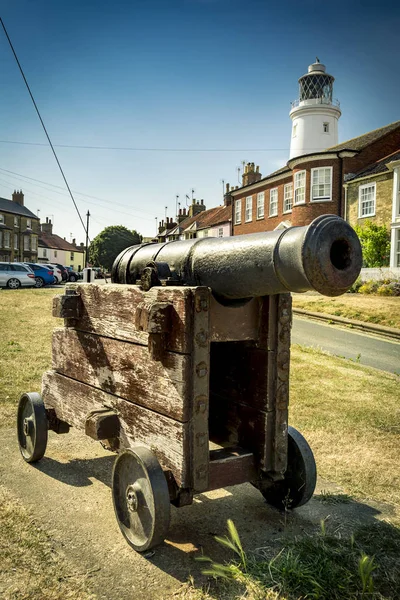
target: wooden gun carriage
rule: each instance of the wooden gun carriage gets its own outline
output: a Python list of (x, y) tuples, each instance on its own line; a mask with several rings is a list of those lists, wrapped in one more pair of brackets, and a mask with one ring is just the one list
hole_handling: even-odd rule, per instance
[[(46, 449), (48, 429), (65, 434), (73, 426), (119, 454), (114, 464), (112, 488), (115, 513), (123, 535), (135, 550), (144, 551), (161, 542), (167, 536), (171, 503), (179, 507), (192, 503), (194, 494), (249, 481), (257, 486), (268, 502), (278, 508), (299, 506), (311, 499), (316, 481), (316, 466), (311, 450), (299, 432), (288, 426), (291, 296), (286, 290), (306, 285), (297, 272), (296, 283), (288, 282), (287, 273), (269, 277), (266, 294), (260, 294), (239, 277), (237, 292), (231, 278), (225, 295), (215, 291), (216, 283), (208, 281), (198, 256), (193, 255), (194, 244), (189, 245), (191, 266), (176, 259), (177, 247), (186, 252), (185, 242), (134, 247), (123, 252), (114, 263), (112, 285), (68, 284), (64, 295), (54, 298), (53, 315), (64, 319), (64, 327), (53, 332), (52, 369), (43, 375), (42, 394), (28, 393), (21, 397), (18, 412), (18, 433), (22, 456), (29, 462), (40, 460)], [(340, 292), (357, 278), (360, 265), (358, 242), (350, 227), (339, 219), (341, 230), (338, 238), (338, 217), (329, 217), (335, 224), (330, 238), (325, 227), (322, 245), (327, 244), (334, 276), (319, 269), (313, 287), (323, 286)], [(310, 232), (321, 232), (320, 217), (314, 228), (300, 228), (303, 252), (309, 247)], [(271, 239), (271, 253), (276, 254), (277, 241), (283, 247), (281, 232)], [(175, 256), (162, 261), (161, 251), (168, 252), (168, 245)], [(248, 273), (249, 265), (237, 264), (234, 271)], [(332, 256), (332, 246), (339, 240), (339, 256)], [(292, 244), (291, 239), (287, 249), (294, 262)], [(243, 298), (243, 284), (250, 292)], [(225, 266), (222, 254), (217, 265)], [(251, 257), (249, 264), (257, 263), (258, 258)], [(319, 247), (322, 262), (327, 259)]]

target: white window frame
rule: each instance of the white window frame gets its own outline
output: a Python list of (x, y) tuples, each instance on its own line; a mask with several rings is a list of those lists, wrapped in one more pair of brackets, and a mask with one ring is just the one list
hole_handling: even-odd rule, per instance
[[(284, 197), (283, 214), (290, 213), (292, 212), (293, 202), (293, 182), (289, 183), (284, 185)], [(287, 208), (288, 202), (290, 199), (290, 208)], [(291, 190), (289, 196), (288, 192), (289, 188)]]
[(18, 216), (14, 216), (14, 227), (19, 227), (19, 218)]
[[(294, 183), (293, 188), (294, 192), (293, 197), (293, 206), (305, 204), (306, 182), (306, 171), (302, 170), (294, 173)], [(300, 177), (304, 177), (304, 181), (302, 185), (298, 185), (298, 181)], [(298, 190), (302, 190), (301, 194), (297, 194)], [(302, 198), (298, 201), (297, 199), (299, 195)]]
[(38, 251), (37, 250), (37, 240), (36, 236), (32, 236), (31, 239), (31, 250), (34, 252)]
[(74, 261), (74, 253), (72, 250), (70, 253), (70, 261)]
[(3, 223), (4, 225), (4, 215), (0, 213), (0, 223)]
[(19, 235), (15, 233), (14, 234), (14, 250), (18, 250), (19, 248)]
[[(310, 178), (310, 202), (332, 202), (332, 190), (333, 170), (333, 166), (328, 167), (324, 167), (312, 168)], [(314, 184), (314, 173), (327, 169), (330, 173), (329, 180), (330, 178), (329, 184), (322, 184), (318, 183)], [(314, 190), (314, 185), (329, 185), (329, 197), (325, 195), (321, 196), (313, 196)]]
[(45, 248), (43, 248), (43, 257), (46, 258), (47, 258), (47, 249)]
[[(278, 188), (276, 187), (277, 188), (270, 189), (270, 193), (269, 212), (269, 217), (273, 217), (278, 215)], [(275, 209), (272, 208), (274, 205)], [(274, 199), (273, 201), (273, 197), (274, 195)]]
[(220, 227), (218, 230), (218, 236), (219, 238), (223, 237), (223, 227)]
[[(370, 182), (372, 183), (364, 184), (359, 186), (358, 201), (358, 218), (365, 218), (375, 216), (376, 212), (376, 182)], [(367, 188), (373, 188), (374, 191), (373, 196), (373, 211), (362, 215), (362, 191)]]
[(10, 231), (4, 231), (3, 240), (3, 247), (6, 249), (10, 249), (11, 247), (11, 238)]
[(242, 202), (242, 200), (241, 199), (237, 199), (235, 202), (235, 225), (241, 223)]
[(265, 192), (263, 191), (264, 192), (259, 192), (257, 195), (257, 214), (256, 216), (257, 220), (262, 219), (264, 218), (265, 212)]
[(395, 234), (394, 255), (394, 267), (400, 267), (400, 228), (396, 228), (395, 230)]
[(247, 198), (246, 196), (245, 207), (245, 222), (251, 222), (252, 220), (252, 210), (253, 198), (252, 196), (248, 196)]
[(32, 220), (28, 218), (27, 221), (27, 228), (30, 228), (31, 230), (32, 226)]
[(31, 250), (30, 240), (30, 236), (28, 235), (24, 235), (23, 238), (23, 249), (24, 251), (28, 251)]

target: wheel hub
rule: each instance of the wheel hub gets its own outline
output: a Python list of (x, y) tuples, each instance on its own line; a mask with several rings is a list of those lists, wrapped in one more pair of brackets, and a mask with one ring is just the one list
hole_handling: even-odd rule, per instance
[(31, 418), (25, 418), (23, 422), (23, 431), (25, 435), (27, 437), (31, 435), (32, 430), (33, 422)]
[(138, 508), (138, 500), (137, 493), (133, 486), (128, 486), (127, 490), (126, 491), (126, 498), (127, 504), (129, 511), (133, 512), (137, 512)]

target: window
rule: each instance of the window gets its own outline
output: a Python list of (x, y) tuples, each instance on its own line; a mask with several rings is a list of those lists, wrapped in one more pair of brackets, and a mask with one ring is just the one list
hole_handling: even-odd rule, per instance
[(359, 218), (375, 215), (375, 204), (376, 188), (376, 184), (372, 183), (359, 186)]
[(257, 219), (261, 219), (264, 218), (265, 195), (264, 193), (265, 192), (261, 192), (257, 194)]
[[(208, 229), (204, 229), (206, 230), (203, 230), (203, 237), (208, 237), (209, 230)], [(71, 260), (73, 260), (73, 254), (71, 254)]]
[(18, 241), (18, 234), (14, 234), (14, 249), (17, 250), (18, 250), (19, 246)]
[(4, 231), (3, 240), (3, 247), (6, 248), (10, 248), (10, 232), (8, 231)]
[(292, 138), (296, 137), (297, 133), (297, 124), (293, 125), (292, 137), (294, 137)]
[(30, 250), (30, 239), (29, 235), (25, 235), (24, 238), (24, 249), (25, 251)]
[(305, 179), (306, 171), (300, 171), (295, 173), (294, 178), (294, 205), (302, 204), (305, 203)]
[(47, 258), (47, 250), (45, 247), (43, 250), (43, 257), (46, 258)]
[(31, 228), (32, 224), (31, 219), (27, 219), (27, 228)]
[(29, 269), (21, 265), (12, 265), (11, 268), (11, 270), (15, 271), (24, 272), (32, 272)]
[(395, 259), (394, 266), (396, 267), (400, 267), (400, 229), (397, 229), (396, 232), (395, 252)]
[(4, 215), (0, 214), (0, 223), (4, 223)]
[(323, 132), (325, 133), (329, 133), (329, 124), (328, 122), (324, 122), (323, 125)]
[(293, 211), (292, 210), (293, 200), (293, 183), (289, 183), (284, 186), (284, 209), (283, 211), (284, 213)]
[(57, 255), (57, 250), (54, 250), (54, 256), (56, 259)]
[(0, 229), (0, 248), (4, 247), (3, 246), (3, 233)]
[(74, 259), (74, 252), (71, 252), (70, 255), (70, 260), (73, 261)]
[(14, 216), (14, 227), (19, 227), (19, 218), (18, 216)]
[(235, 224), (240, 224), (241, 222), (241, 199), (237, 199), (235, 203)]
[(278, 213), (278, 188), (275, 188), (270, 190), (270, 201), (269, 212), (269, 216), (276, 216)]
[(246, 197), (245, 212), (245, 222), (249, 222), (252, 221), (252, 196), (248, 196), (250, 197)]
[(218, 229), (218, 237), (223, 237), (223, 229), (222, 227)]
[(37, 251), (37, 240), (36, 236), (32, 236), (31, 241), (31, 250), (33, 251)]
[(328, 201), (332, 200), (332, 167), (321, 168), (311, 169), (311, 201)]

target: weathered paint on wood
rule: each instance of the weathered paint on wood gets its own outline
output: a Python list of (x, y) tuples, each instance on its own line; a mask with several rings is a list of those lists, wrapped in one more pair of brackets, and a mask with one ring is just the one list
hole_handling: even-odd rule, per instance
[(67, 328), (53, 331), (53, 368), (62, 374), (133, 402), (180, 421), (187, 421), (190, 417), (191, 385), (190, 356), (166, 352), (160, 361), (151, 361), (147, 347), (142, 346)]
[(188, 447), (189, 431), (189, 423), (180, 423), (171, 419), (85, 384), (52, 371), (43, 374), (42, 387), (42, 394), (46, 408), (54, 408), (58, 418), (68, 423), (72, 426), (84, 432), (87, 414), (91, 411), (106, 407), (114, 409), (118, 415), (120, 423), (120, 448), (132, 447), (136, 444), (144, 444), (155, 453), (163, 468), (171, 470), (179, 486), (186, 488), (190, 486), (190, 456)]
[(247, 302), (241, 306), (227, 306), (220, 304), (211, 294), (210, 299), (210, 337), (212, 342), (256, 340), (258, 339), (260, 322), (261, 298), (254, 298)]
[(132, 285), (113, 284), (101, 285), (100, 284), (67, 284), (67, 293), (74, 290), (80, 297), (82, 302), (78, 319), (68, 319), (65, 325), (87, 332), (144, 345), (148, 344), (148, 333), (136, 325), (136, 309), (142, 302), (149, 303), (167, 302), (172, 304), (169, 327), (166, 333), (166, 349), (173, 352), (190, 353), (192, 340), (190, 334), (191, 311), (192, 305), (192, 287), (156, 287), (147, 292), (142, 291), (138, 286)]
[(193, 410), (191, 418), (190, 452), (192, 463), (192, 488), (197, 492), (207, 491), (208, 487), (209, 445), (209, 400), (210, 356), (209, 321), (210, 317), (210, 298), (211, 294), (209, 288), (203, 287), (196, 287), (194, 294), (193, 321), (191, 330), (193, 347), (192, 354), (192, 369), (191, 380), (192, 384)]

